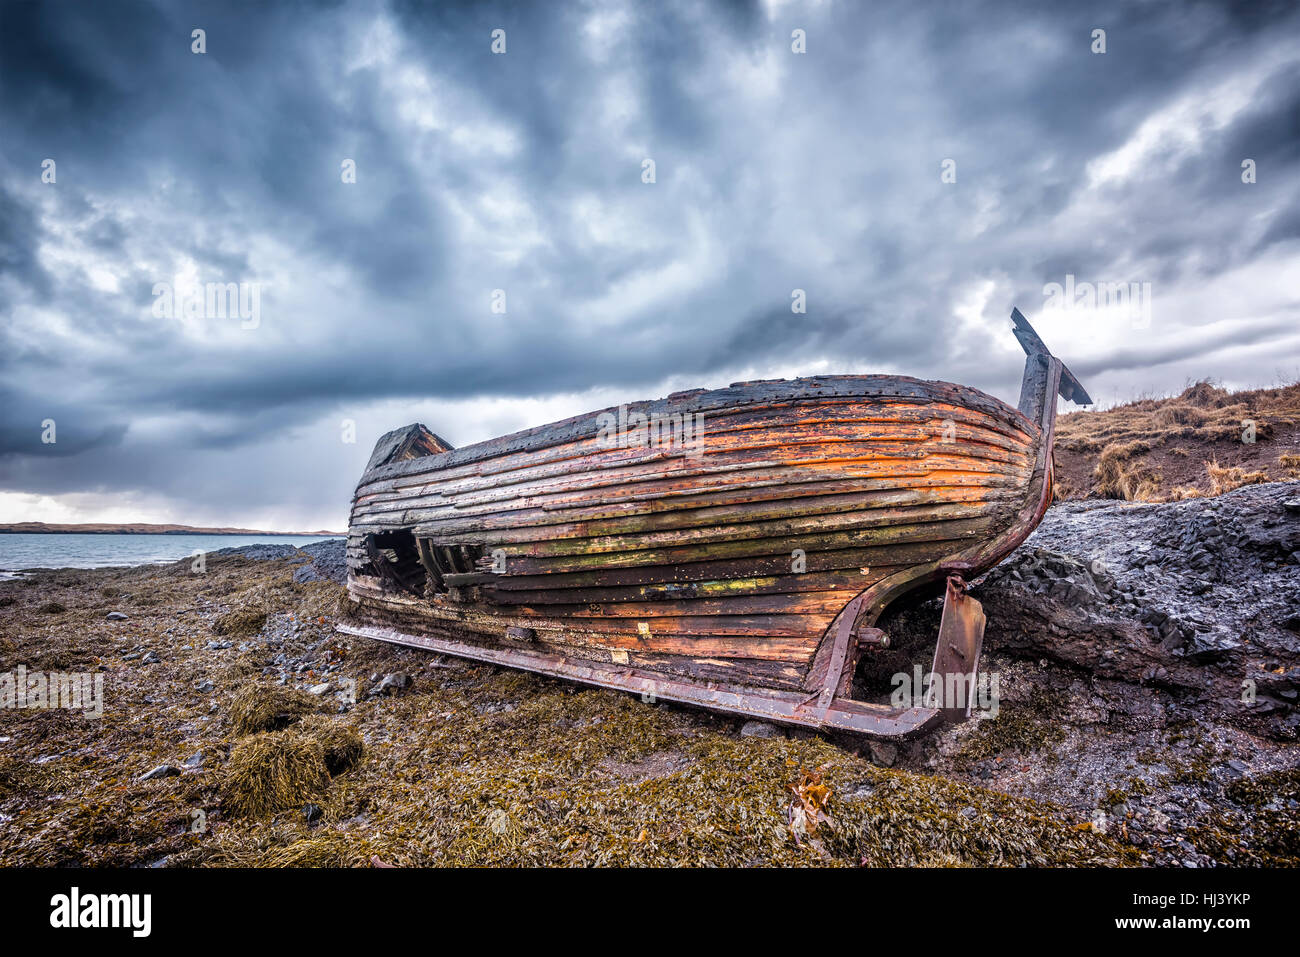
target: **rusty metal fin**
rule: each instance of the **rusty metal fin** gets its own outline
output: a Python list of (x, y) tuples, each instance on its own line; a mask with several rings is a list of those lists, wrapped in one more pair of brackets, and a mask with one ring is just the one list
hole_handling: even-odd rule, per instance
[(940, 710), (948, 722), (962, 722), (970, 716), (971, 706), (977, 690), (976, 683), (985, 622), (985, 616), (980, 602), (966, 594), (965, 583), (958, 575), (950, 575), (947, 580), (944, 605), (931, 672), (931, 686), (927, 693), (926, 705)]

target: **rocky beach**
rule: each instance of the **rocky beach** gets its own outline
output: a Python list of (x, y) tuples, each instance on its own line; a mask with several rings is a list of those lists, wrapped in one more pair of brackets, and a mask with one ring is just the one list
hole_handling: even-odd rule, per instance
[[(0, 861), (5, 865), (223, 866), (594, 865), (1109, 865), (1207, 867), (1300, 862), (1300, 481), (1249, 484), (1223, 495), (1161, 503), (1094, 500), (1057, 503), (1023, 547), (972, 586), (989, 617), (981, 670), (997, 682), (996, 712), (900, 745), (796, 732), (338, 634), (333, 625), (349, 614), (341, 542), (248, 547), (209, 554), (200, 572), (189, 561), (137, 568), (39, 570), (0, 585), (0, 672), (102, 676), (102, 712), (30, 706), (0, 710)], [(932, 600), (899, 611), (883, 625), (893, 644), (863, 664), (857, 693), (888, 698), (891, 676), (927, 666), (940, 606)]]

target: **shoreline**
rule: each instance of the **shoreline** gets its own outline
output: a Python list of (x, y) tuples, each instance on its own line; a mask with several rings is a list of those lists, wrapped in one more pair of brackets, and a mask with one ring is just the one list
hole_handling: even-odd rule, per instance
[(346, 532), (294, 532), (242, 531), (213, 530), (156, 531), (100, 529), (53, 529), (39, 530), (8, 528), (0, 528), (0, 535), (9, 534), (38, 535), (88, 534), (95, 535), (156, 535), (179, 536), (191, 535), (202, 536), (256, 536), (305, 538), (346, 537)]
[(347, 533), (324, 530), (298, 531), (277, 531), (227, 526), (208, 527), (171, 523), (128, 522), (50, 523), (35, 521), (0, 523), (0, 534), (101, 534), (134, 535), (223, 535), (289, 537), (340, 537)]

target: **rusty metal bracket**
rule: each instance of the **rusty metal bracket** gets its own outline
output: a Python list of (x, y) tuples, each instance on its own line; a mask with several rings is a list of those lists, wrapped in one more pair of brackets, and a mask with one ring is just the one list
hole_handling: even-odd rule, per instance
[(931, 673), (931, 686), (927, 689), (925, 705), (939, 709), (948, 722), (959, 722), (968, 719), (976, 686), (977, 670), (986, 618), (980, 603), (966, 594), (966, 584), (960, 576), (950, 575), (947, 579), (944, 605)]

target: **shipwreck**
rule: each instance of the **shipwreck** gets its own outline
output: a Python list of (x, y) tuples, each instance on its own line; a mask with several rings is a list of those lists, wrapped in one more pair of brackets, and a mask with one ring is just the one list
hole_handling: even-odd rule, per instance
[(880, 736), (906, 736), (969, 714), (969, 700), (940, 695), (902, 707), (853, 699), (852, 680), (860, 658), (889, 643), (877, 622), (899, 598), (942, 592), (945, 602), (931, 670), (937, 685), (974, 687), (984, 628), (983, 611), (964, 583), (1000, 562), (1036, 528), (1051, 500), (1056, 397), (1091, 405), (1083, 387), (1015, 309), (1012, 328), (1027, 356), (1017, 408), (968, 386), (899, 376), (851, 375), (743, 382), (718, 390), (697, 390), (569, 419), (456, 449), (418, 423), (381, 437), (354, 492), (347, 546), (348, 592), (355, 605), (339, 627), (343, 632), (778, 723)]

